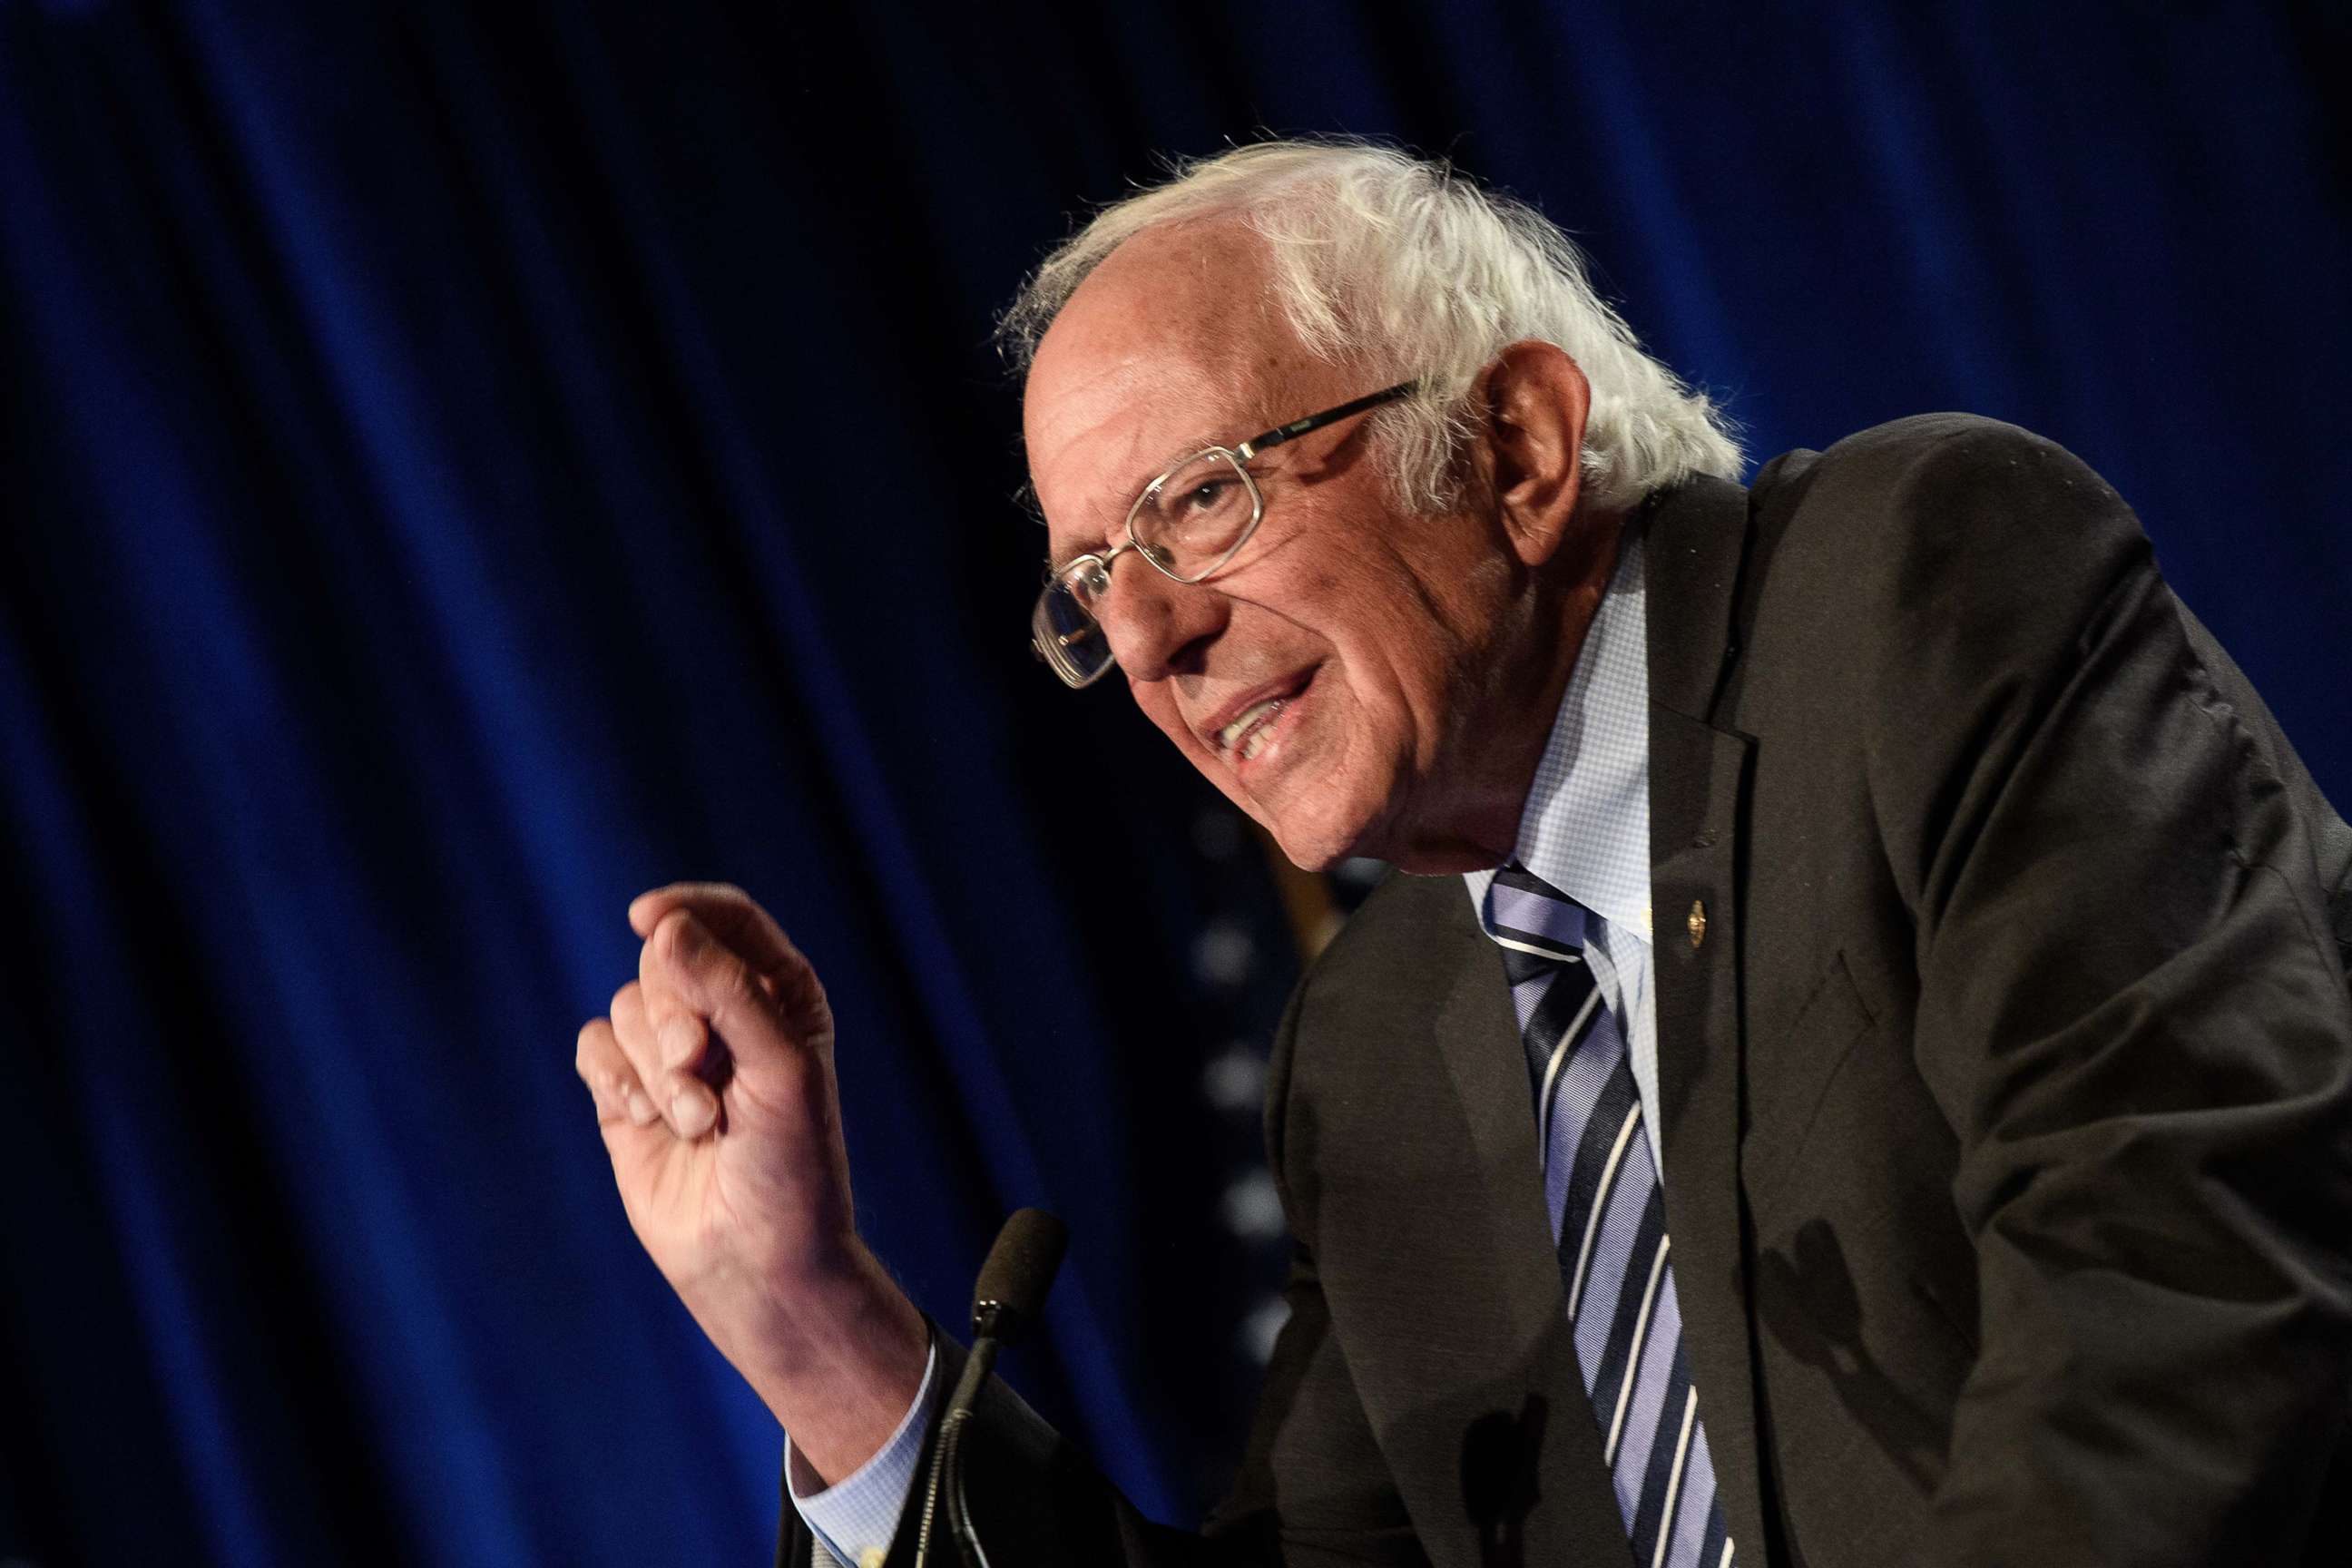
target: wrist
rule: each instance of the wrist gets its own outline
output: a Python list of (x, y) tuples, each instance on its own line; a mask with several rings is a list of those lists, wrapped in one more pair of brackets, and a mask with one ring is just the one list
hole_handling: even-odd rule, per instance
[(840, 1266), (796, 1277), (775, 1291), (770, 1327), (734, 1363), (792, 1438), (795, 1457), (825, 1486), (851, 1473), (880, 1448), (900, 1423), (920, 1390), (931, 1342), (928, 1322), (871, 1255), (861, 1247)]

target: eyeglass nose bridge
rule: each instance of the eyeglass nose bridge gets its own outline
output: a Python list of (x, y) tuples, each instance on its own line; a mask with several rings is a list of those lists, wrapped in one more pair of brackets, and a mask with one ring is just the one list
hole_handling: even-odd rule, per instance
[(1098, 584), (1078, 602), (1090, 624), (1074, 631), (1056, 635), (1055, 640), (1066, 649), (1095, 638), (1101, 638), (1108, 658), (1103, 668), (1087, 677), (1087, 685), (1119, 662), (1108, 647), (1110, 633), (1102, 613), (1109, 589), (1113, 565), (1120, 556), (1131, 551), (1168, 582), (1181, 587), (1194, 586), (1202, 579), (1181, 574), (1150, 545), (1130, 533), (1129, 538), (1104, 553), (1091, 557), (1092, 570), (1088, 574)]
[(1099, 563), (1104, 582), (1107, 589), (1112, 563), (1122, 554), (1131, 551), (1138, 552), (1148, 563), (1152, 560), (1150, 552), (1143, 547), (1134, 536), (1130, 526), (1128, 539), (1099, 558)]
[(1130, 528), (1129, 538), (1107, 552), (1093, 558), (1100, 586), (1095, 590), (1093, 602), (1082, 601), (1089, 616), (1099, 620), (1096, 606), (1108, 592), (1113, 563), (1123, 554), (1133, 551), (1146, 563), (1171, 581), (1187, 584), (1193, 581), (1179, 575), (1160, 559), (1152, 548), (1135, 538)]

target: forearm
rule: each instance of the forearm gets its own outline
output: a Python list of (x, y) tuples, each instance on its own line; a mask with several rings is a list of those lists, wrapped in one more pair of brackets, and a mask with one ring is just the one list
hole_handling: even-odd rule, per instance
[(829, 1277), (794, 1287), (790, 1315), (776, 1314), (772, 1331), (719, 1346), (788, 1433), (811, 1488), (828, 1486), (863, 1466), (891, 1436), (919, 1394), (930, 1352), (929, 1326), (876, 1260), (862, 1252), (851, 1266)]

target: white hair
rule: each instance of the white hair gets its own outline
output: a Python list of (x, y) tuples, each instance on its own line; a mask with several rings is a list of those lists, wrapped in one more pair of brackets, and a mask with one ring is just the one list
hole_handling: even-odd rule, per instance
[(1581, 464), (1588, 502), (1617, 510), (1697, 473), (1738, 479), (1742, 461), (1729, 422), (1712, 402), (1642, 350), (1628, 325), (1591, 287), (1583, 257), (1565, 233), (1529, 205), (1477, 188), (1445, 164), (1357, 140), (1283, 140), (1234, 148), (1213, 157), (1173, 163), (1170, 179), (1104, 209), (1041, 263), (999, 322), (998, 343), (1024, 376), (1048, 326), (1087, 276), (1119, 245), (1146, 229), (1181, 221), (1229, 216), (1243, 222), (1269, 248), (1278, 304), (1310, 353), (1367, 373), (1367, 387), (1411, 379), (1417, 392), (1372, 416), (1401, 501), (1417, 509), (1442, 511), (1461, 500), (1461, 446), (1481, 423), (1475, 376), (1506, 345), (1530, 339), (1556, 344), (1578, 362), (1591, 389)]

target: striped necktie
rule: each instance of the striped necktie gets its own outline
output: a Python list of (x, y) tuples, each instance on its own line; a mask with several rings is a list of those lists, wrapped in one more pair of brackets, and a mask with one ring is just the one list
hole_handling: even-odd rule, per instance
[(1735, 1561), (1684, 1348), (1660, 1184), (1628, 1050), (1618, 1023), (1602, 1001), (1585, 955), (1588, 910), (1514, 863), (1497, 873), (1486, 897), (1486, 926), (1503, 952), (1535, 1089), (1546, 1195), (1576, 1352), (1638, 1568), (1730, 1568)]

